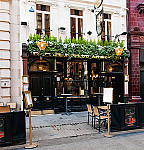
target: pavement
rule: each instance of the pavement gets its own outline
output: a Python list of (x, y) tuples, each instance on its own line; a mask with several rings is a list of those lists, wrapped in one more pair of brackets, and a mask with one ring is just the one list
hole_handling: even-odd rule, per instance
[[(82, 150), (80, 149), (86, 150), (90, 149), (99, 150), (111, 150), (143, 150), (144, 148), (144, 130), (143, 128), (134, 130), (130, 130), (110, 133), (116, 136), (112, 138), (103, 137), (106, 133), (107, 135), (107, 129), (103, 129), (99, 134), (98, 130), (91, 128), (91, 124), (87, 125), (87, 112), (85, 111), (83, 112), (72, 112), (72, 114), (68, 116), (66, 115), (59, 114), (43, 115), (32, 116), (32, 137), (33, 143), (38, 143), (38, 147), (34, 149), (37, 150), (70, 150)], [(23, 150), (26, 145), (17, 145), (15, 146), (4, 147), (0, 148), (0, 149), (17, 150)], [(29, 142), (29, 119), (27, 116), (26, 121), (26, 129), (27, 127), (26, 133), (27, 137), (26, 138), (28, 144)]]

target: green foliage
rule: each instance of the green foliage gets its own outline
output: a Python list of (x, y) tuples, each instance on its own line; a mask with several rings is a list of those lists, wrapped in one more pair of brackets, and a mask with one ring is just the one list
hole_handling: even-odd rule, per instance
[(98, 39), (97, 44), (98, 45), (103, 46), (103, 41)]
[(104, 46), (108, 46), (109, 44), (109, 43), (106, 39), (104, 42)]
[(96, 45), (96, 41), (94, 39), (93, 44), (94, 45)]
[(62, 41), (61, 36), (59, 39), (59, 43), (61, 43), (62, 45)]
[(119, 46), (118, 45), (119, 43), (122, 48), (124, 46), (123, 41), (118, 43), (117, 44), (114, 40), (113, 42), (109, 41), (105, 41), (103, 47), (103, 42), (102, 40), (98, 40), (96, 45), (96, 41), (94, 40), (95, 41), (89, 40), (91, 41), (86, 40), (83, 38), (79, 37), (79, 38), (77, 41), (73, 36), (73, 39), (69, 38), (66, 37), (63, 43), (61, 37), (60, 37), (58, 41), (56, 37), (47, 36), (47, 35), (42, 39), (47, 42), (48, 45), (47, 46), (43, 51), (40, 50), (37, 45), (36, 42), (40, 40), (40, 33), (39, 35), (33, 34), (35, 35), (30, 34), (29, 39), (28, 50), (30, 53), (37, 52), (38, 54), (41, 58), (46, 55), (46, 53), (54, 54), (54, 55), (58, 53), (64, 55), (68, 55), (69, 59), (73, 58), (74, 57), (83, 58), (83, 55), (89, 55), (89, 59), (93, 58), (96, 56), (105, 56), (109, 59), (115, 60), (120, 58), (121, 57), (126, 57), (126, 50), (123, 50), (123, 52), (121, 56), (117, 56), (115, 52), (115, 48)]

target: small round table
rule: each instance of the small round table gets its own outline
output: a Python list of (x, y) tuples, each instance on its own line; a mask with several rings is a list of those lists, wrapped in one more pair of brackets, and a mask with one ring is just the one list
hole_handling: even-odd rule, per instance
[(72, 94), (61, 94), (61, 96), (65, 97), (66, 103), (66, 112), (63, 114), (68, 115), (70, 115), (70, 113), (68, 113), (68, 110), (67, 99), (68, 96), (72, 96)]

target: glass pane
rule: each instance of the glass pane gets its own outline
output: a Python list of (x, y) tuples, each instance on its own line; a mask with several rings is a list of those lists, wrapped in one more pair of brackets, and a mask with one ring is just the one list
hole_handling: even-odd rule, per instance
[(74, 9), (71, 9), (70, 11), (70, 15), (74, 15)]
[(87, 72), (88, 74), (87, 67), (87, 62), (82, 62), (82, 61), (80, 62), (67, 62), (67, 78), (64, 79), (64, 83), (65, 91), (66, 93), (70, 93), (74, 95), (86, 95), (88, 91), (88, 79)]
[(41, 5), (40, 4), (36, 4), (36, 10), (41, 10)]
[(82, 18), (78, 18), (78, 37), (81, 37), (82, 39), (83, 27), (83, 19)]
[(49, 37), (50, 33), (50, 14), (45, 14), (45, 35), (48, 35)]
[(47, 6), (46, 4), (46, 11), (49, 12), (50, 12), (50, 6)]
[(121, 63), (117, 63), (105, 62), (105, 72), (123, 72), (122, 64)]
[(30, 67), (30, 71), (51, 71), (51, 68), (50, 63), (49, 63), (45, 60), (40, 61), (42, 60), (36, 60)]
[(102, 41), (104, 42), (105, 40), (105, 23), (104, 21), (103, 30), (101, 36)]
[(104, 19), (111, 19), (111, 14), (104, 14)]
[(81, 10), (71, 9), (70, 11), (70, 15), (83, 16), (83, 11)]
[(72, 17), (70, 18), (71, 22), (71, 39), (74, 37), (76, 40), (76, 19)]
[(42, 14), (41, 13), (37, 13), (36, 15), (37, 23), (37, 34), (40, 34), (41, 33), (42, 25)]
[(41, 5), (41, 11), (46, 11), (46, 5)]
[(107, 24), (107, 36), (108, 34), (107, 40), (110, 41), (111, 39), (111, 22), (108, 21)]

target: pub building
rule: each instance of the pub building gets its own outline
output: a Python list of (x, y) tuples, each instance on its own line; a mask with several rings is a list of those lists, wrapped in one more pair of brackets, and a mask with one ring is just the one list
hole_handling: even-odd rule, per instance
[[(39, 54), (40, 50), (36, 46), (32, 49), (27, 48), (26, 42), (30, 33), (33, 34), (41, 34), (41, 33), (49, 38), (49, 36), (59, 39), (65, 40), (65, 37), (70, 37), (70, 41), (74, 38), (77, 39), (81, 38), (89, 41), (100, 40), (109, 42), (119, 39), (125, 43), (125, 48), (127, 42), (126, 37), (123, 33), (126, 29), (126, 1), (116, 3), (115, 0), (112, 0), (110, 5), (107, 1), (98, 0), (96, 1), (83, 0), (79, 1), (72, 0), (54, 1), (51, 0), (33, 1), (34, 0), (22, 3), (22, 7), (27, 9), (21, 9), (22, 19), (21, 17), (22, 24), (21, 33), (22, 54), (23, 68), (23, 77), (28, 75), (29, 84), (28, 90), (31, 92), (34, 110), (46, 110), (65, 111), (65, 98), (61, 94), (73, 94), (68, 97), (68, 110), (75, 111), (86, 110), (86, 104), (89, 103), (96, 105), (103, 105), (103, 88), (108, 87), (113, 87), (113, 103), (125, 102), (129, 99), (128, 90), (128, 57), (119, 57), (119, 59), (113, 60), (101, 54), (96, 56), (94, 52), (90, 57), (89, 51), (85, 54), (75, 57), (75, 49), (70, 57), (63, 53), (57, 52), (53, 54), (49, 52), (49, 45), (46, 49), (48, 50), (41, 56)], [(83, 49), (78, 49), (81, 51), (85, 50), (84, 46)], [(55, 47), (51, 49), (55, 52)], [(36, 47), (37, 51), (34, 51)]]
[[(69, 59), (67, 56), (53, 55), (48, 53), (42, 58), (37, 55), (37, 52), (29, 53), (26, 45), (23, 45), (23, 52), (22, 56), (23, 62), (23, 75), (29, 77), (29, 89), (31, 92), (33, 104), (33, 110), (53, 110), (56, 112), (65, 111), (65, 98), (60, 94), (71, 94), (73, 95), (68, 97), (68, 109), (72, 111), (79, 111), (86, 110), (86, 104), (89, 103), (94, 105), (103, 105), (103, 88), (108, 87), (113, 88), (113, 103), (117, 104), (119, 102), (123, 103), (127, 101), (128, 95), (128, 80), (125, 79), (125, 76), (129, 76), (127, 71), (128, 69), (127, 63), (128, 65), (128, 58), (122, 58), (121, 56), (119, 60), (114, 61), (103, 56), (98, 56), (94, 58), (89, 58), (89, 56), (84, 56), (80, 58), (73, 58)], [(100, 97), (100, 104), (98, 101)]]

